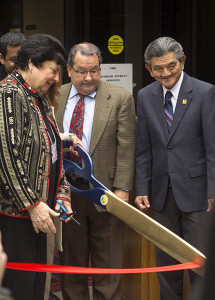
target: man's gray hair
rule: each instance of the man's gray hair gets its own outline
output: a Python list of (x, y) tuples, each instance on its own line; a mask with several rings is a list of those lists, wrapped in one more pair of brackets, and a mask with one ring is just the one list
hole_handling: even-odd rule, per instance
[(170, 37), (160, 37), (149, 44), (146, 50), (144, 55), (145, 63), (151, 66), (151, 61), (152, 57), (160, 57), (165, 55), (169, 53), (169, 52), (173, 52), (176, 54), (176, 58), (180, 61), (184, 54), (183, 49), (180, 43), (177, 42), (177, 41)]
[(98, 47), (91, 43), (85, 42), (74, 45), (74, 46), (70, 49), (68, 59), (68, 64), (73, 67), (74, 61), (75, 56), (78, 50), (81, 54), (85, 56), (91, 56), (95, 54), (97, 55), (99, 60), (99, 64), (101, 64), (103, 59), (102, 58), (100, 49)]

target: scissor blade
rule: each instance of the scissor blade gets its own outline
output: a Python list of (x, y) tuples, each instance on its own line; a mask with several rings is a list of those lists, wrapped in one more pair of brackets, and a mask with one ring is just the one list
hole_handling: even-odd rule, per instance
[[(114, 194), (110, 190), (104, 192), (108, 199), (106, 206), (106, 210), (120, 219), (130, 226), (130, 227), (150, 241), (155, 245), (171, 256), (177, 260), (182, 263), (195, 262), (203, 267), (206, 258), (204, 254), (203, 254), (191, 245), (175, 234), (171, 231), (154, 220), (131, 205), (123, 201)], [(192, 270), (202, 276), (203, 271), (201, 267), (196, 269)]]

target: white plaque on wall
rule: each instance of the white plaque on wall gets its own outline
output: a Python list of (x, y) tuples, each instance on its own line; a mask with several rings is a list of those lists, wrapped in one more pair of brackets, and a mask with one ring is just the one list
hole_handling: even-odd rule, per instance
[(101, 78), (102, 80), (115, 85), (123, 88), (130, 92), (132, 95), (133, 91), (133, 66), (134, 65), (125, 63), (126, 64), (121, 63), (123, 64), (101, 64)]

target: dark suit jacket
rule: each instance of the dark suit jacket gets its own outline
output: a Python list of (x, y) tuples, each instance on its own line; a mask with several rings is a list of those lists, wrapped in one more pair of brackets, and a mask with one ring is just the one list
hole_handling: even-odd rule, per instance
[(207, 230), (205, 234), (206, 240), (204, 243), (206, 245), (206, 249), (204, 252), (207, 258), (204, 269), (204, 275), (203, 280), (198, 281), (195, 283), (194, 290), (192, 290), (192, 296), (191, 300), (214, 300), (215, 296), (215, 261), (214, 257), (215, 249), (215, 237), (214, 233), (215, 219), (215, 208), (214, 206), (212, 210), (208, 216), (207, 224), (206, 228)]
[(169, 177), (177, 205), (182, 211), (189, 212), (207, 209), (207, 198), (215, 196), (215, 87), (212, 85), (193, 78), (184, 73), (184, 77), (180, 90), (174, 115), (173, 122), (170, 132), (168, 130), (164, 112), (164, 107), (163, 90), (161, 84), (157, 82), (151, 84), (139, 91), (138, 95), (137, 114), (138, 118), (137, 123), (136, 164), (136, 195), (149, 195), (151, 192), (152, 200), (152, 207), (160, 211), (163, 207), (165, 200), (169, 182)]
[(1, 81), (6, 78), (7, 74), (8, 75), (5, 69), (5, 67), (6, 66), (2, 65), (0, 67), (0, 81)]
[[(133, 185), (133, 181), (135, 160), (135, 136), (136, 120), (134, 104), (134, 100), (131, 94), (125, 90), (116, 86), (103, 82), (101, 82), (98, 87), (96, 96), (96, 100), (93, 124), (92, 128), (89, 154), (91, 155), (93, 161), (95, 177), (111, 190), (115, 187), (116, 188), (131, 190)], [(60, 132), (63, 132), (63, 119), (65, 108), (71, 87), (71, 82), (62, 86), (60, 92), (62, 96), (57, 114), (57, 121), (59, 126)]]

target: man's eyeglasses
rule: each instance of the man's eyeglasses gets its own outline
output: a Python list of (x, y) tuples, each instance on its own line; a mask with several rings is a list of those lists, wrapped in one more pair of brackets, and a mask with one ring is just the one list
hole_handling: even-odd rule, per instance
[(73, 67), (71, 67), (77, 74), (78, 76), (82, 77), (86, 77), (89, 72), (91, 77), (96, 76), (98, 76), (100, 72), (101, 69), (100, 68), (96, 68), (88, 71), (89, 70), (77, 70)]

